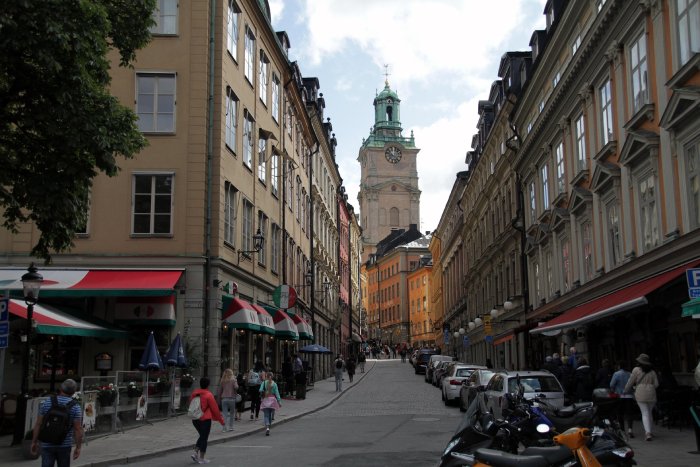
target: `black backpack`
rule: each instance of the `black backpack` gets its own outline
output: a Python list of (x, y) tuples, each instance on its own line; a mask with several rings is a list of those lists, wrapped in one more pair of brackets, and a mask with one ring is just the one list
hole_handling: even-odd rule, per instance
[(51, 407), (47, 413), (43, 418), (38, 438), (40, 441), (51, 444), (58, 445), (62, 444), (70, 430), (71, 426), (71, 408), (78, 403), (75, 399), (65, 405), (59, 405), (57, 396), (51, 396)]
[(343, 366), (343, 361), (341, 359), (337, 359), (336, 362), (336, 367), (337, 369), (341, 369)]

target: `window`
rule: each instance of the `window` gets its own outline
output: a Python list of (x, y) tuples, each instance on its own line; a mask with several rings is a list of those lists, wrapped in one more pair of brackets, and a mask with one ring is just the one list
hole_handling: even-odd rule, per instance
[(696, 229), (700, 227), (700, 139), (696, 139), (692, 142), (685, 146), (684, 150), (686, 159), (686, 172), (689, 213), (690, 229)]
[(261, 101), (264, 105), (267, 105), (268, 74), (269, 66), (269, 61), (264, 53), (261, 49), (260, 53), (259, 66), (259, 97)]
[(172, 230), (173, 174), (135, 174), (133, 178), (133, 184), (132, 205), (133, 209), (132, 228), (133, 234), (144, 234), (148, 235), (171, 234)]
[(224, 242), (234, 246), (235, 244), (235, 230), (237, 217), (238, 199), (238, 190), (229, 182), (225, 182), (225, 203), (224, 211), (225, 209), (224, 218)]
[(178, 0), (157, 0), (156, 9), (152, 12), (152, 17), (155, 23), (150, 29), (150, 32), (155, 35), (170, 35), (177, 34), (178, 2)]
[(296, 179), (296, 216), (298, 222), (300, 220), (301, 206), (301, 180), (299, 176), (297, 176)]
[(611, 81), (608, 79), (599, 89), (600, 106), (601, 116), (601, 140), (603, 146), (613, 139), (612, 107), (611, 86)]
[(550, 249), (548, 249), (545, 254), (545, 269), (547, 290), (546, 292), (549, 296), (553, 296), (555, 288), (554, 283), (554, 278), (552, 268), (553, 270), (553, 260), (552, 253)]
[(237, 115), (238, 98), (235, 95), (230, 87), (227, 87), (225, 129), (225, 142), (228, 147), (235, 152), (236, 148)]
[(696, 53), (700, 51), (700, 0), (676, 0), (676, 6), (677, 10), (676, 13), (677, 27), (678, 31), (680, 64), (683, 65)]
[(258, 147), (259, 150), (258, 155), (258, 177), (261, 182), (267, 183), (267, 178), (266, 180), (267, 172), (266, 173), (267, 165), (267, 139), (260, 137)]
[(548, 169), (546, 164), (541, 167), (542, 191), (543, 209), (546, 210), (548, 209), (550, 204), (549, 197)]
[(545, 102), (543, 98), (539, 103), (538, 106), (538, 110), (540, 113), (544, 110)]
[(576, 36), (576, 37), (572, 43), (572, 56), (576, 54), (577, 50), (580, 48), (581, 44), (581, 38), (580, 34)]
[(287, 132), (290, 137), (292, 136), (292, 131), (293, 113), (293, 109), (291, 105), (288, 105), (287, 109), (286, 118), (286, 124)]
[(280, 92), (279, 94), (280, 86), (280, 82), (278, 77), (273, 73), (272, 80), (272, 88), (271, 92), (272, 92), (271, 100), (272, 98), (271, 107), (272, 118), (277, 122), (279, 122), (279, 104)]
[(270, 167), (271, 172), (270, 177), (271, 187), (271, 191), (274, 196), (278, 196), (279, 188), (279, 155), (273, 153), (270, 160), (271, 164), (271, 169)]
[(175, 74), (153, 74), (137, 73), (137, 102), (138, 126), (139, 130), (146, 133), (151, 132), (174, 132), (175, 128), (174, 120), (175, 116)]
[(238, 32), (239, 34), (239, 20), (241, 11), (234, 0), (229, 0), (227, 23), (227, 49), (237, 62)]
[(600, 12), (604, 6), (607, 0), (596, 0), (596, 7), (598, 12)]
[(286, 179), (287, 180), (286, 187), (287, 192), (286, 195), (286, 203), (288, 204), (290, 211), (293, 210), (293, 179), (290, 175), (294, 169), (293, 162), (288, 160), (287, 174)]
[(532, 276), (534, 280), (534, 296), (536, 303), (543, 297), (542, 292), (542, 288), (541, 273), (540, 266), (537, 260), (532, 260), (532, 271), (533, 275)]
[(640, 212), (640, 219), (641, 235), (643, 252), (647, 252), (659, 245), (659, 230), (656, 200), (656, 196), (655, 179), (653, 174), (649, 174), (640, 178), (638, 184)]
[(630, 49), (630, 58), (632, 85), (633, 111), (635, 112), (648, 102), (647, 89), (647, 60), (646, 53), (645, 34), (641, 34), (638, 39), (631, 44)]
[(557, 194), (565, 193), (565, 171), (563, 149), (563, 142), (560, 142), (555, 149), (555, 158), (557, 174)]
[(570, 248), (570, 244), (568, 238), (563, 237), (560, 242), (561, 247), (562, 269), (562, 288), (564, 292), (568, 292), (570, 288), (571, 280), (571, 267)]
[(575, 130), (576, 152), (577, 169), (580, 171), (586, 169), (586, 155), (585, 132), (585, 128), (584, 117), (582, 113), (575, 121)]
[(593, 276), (592, 238), (592, 230), (590, 221), (585, 221), (581, 223), (581, 241), (583, 265), (583, 282), (587, 282), (591, 280)]
[[(264, 239), (268, 238), (267, 232), (267, 228), (268, 218), (262, 211), (258, 211), (258, 228)], [(264, 242), (263, 247), (257, 254), (258, 264), (262, 265), (266, 265), (266, 250)]]
[(619, 210), (617, 202), (611, 202), (606, 206), (607, 228), (609, 253), (609, 257), (612, 267), (620, 264), (622, 259), (621, 246), (620, 227)]
[(254, 140), (254, 121), (249, 113), (246, 110), (244, 113), (244, 122), (243, 145), (243, 162), (248, 168), (252, 168), (252, 163)]
[(399, 224), (399, 209), (395, 207), (391, 207), (389, 212), (390, 224), (390, 226), (398, 226)]
[(560, 81), (561, 77), (561, 72), (558, 71), (555, 75), (552, 80), (552, 86), (553, 88), (557, 86)]
[(271, 232), (270, 247), (271, 251), (270, 268), (273, 273), (279, 273), (279, 267), (281, 254), (280, 250), (281, 242), (281, 230), (278, 225), (273, 223), (271, 227)]
[(536, 202), (535, 189), (535, 185), (534, 181), (530, 183), (529, 188), (530, 210), (530, 214), (531, 224), (534, 224), (536, 220)]
[(241, 246), (239, 249), (242, 251), (249, 251), (253, 250), (252, 240), (253, 232), (253, 205), (247, 199), (243, 199), (243, 214), (241, 236)]
[(244, 70), (245, 76), (252, 85), (254, 78), (254, 71), (255, 49), (255, 37), (249, 27), (246, 28), (245, 43), (244, 42), (245, 50), (245, 55)]

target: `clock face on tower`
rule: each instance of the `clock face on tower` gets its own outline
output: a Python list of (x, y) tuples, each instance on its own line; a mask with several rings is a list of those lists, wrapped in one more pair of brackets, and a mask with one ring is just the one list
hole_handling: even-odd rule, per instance
[(398, 163), (401, 159), (401, 152), (399, 148), (395, 146), (391, 146), (386, 149), (385, 154), (386, 159), (391, 163), (395, 164)]

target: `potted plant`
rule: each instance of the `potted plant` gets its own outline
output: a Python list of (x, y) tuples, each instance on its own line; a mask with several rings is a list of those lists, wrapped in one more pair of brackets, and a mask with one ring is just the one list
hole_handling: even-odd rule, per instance
[(130, 398), (137, 398), (141, 396), (143, 392), (142, 388), (139, 386), (133, 381), (132, 381), (128, 383), (127, 388), (127, 396)]
[(191, 387), (194, 381), (194, 379), (192, 375), (188, 373), (181, 375), (180, 382), (180, 387), (185, 389)]
[(166, 392), (170, 389), (171, 383), (169, 380), (163, 378), (159, 378), (156, 382), (156, 392), (161, 393)]
[(109, 385), (103, 386), (98, 387), (98, 391), (97, 398), (101, 405), (102, 406), (111, 406), (115, 402), (117, 394), (117, 390), (111, 382)]

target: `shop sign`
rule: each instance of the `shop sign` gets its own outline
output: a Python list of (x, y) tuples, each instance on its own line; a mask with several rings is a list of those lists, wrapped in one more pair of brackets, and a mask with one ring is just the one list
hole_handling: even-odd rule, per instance
[(688, 286), (689, 298), (700, 298), (700, 268), (686, 269), (686, 275)]
[(9, 299), (0, 300), (0, 348), (8, 348), (9, 324)]

